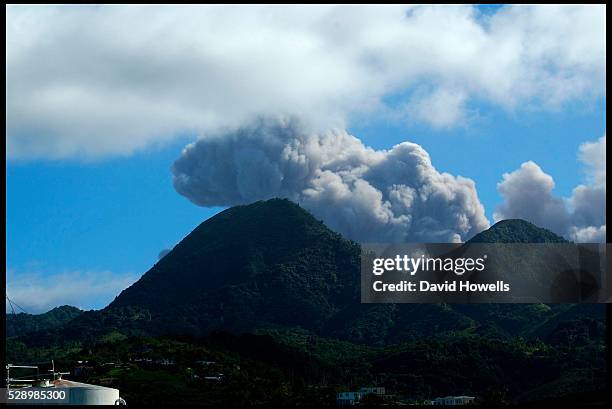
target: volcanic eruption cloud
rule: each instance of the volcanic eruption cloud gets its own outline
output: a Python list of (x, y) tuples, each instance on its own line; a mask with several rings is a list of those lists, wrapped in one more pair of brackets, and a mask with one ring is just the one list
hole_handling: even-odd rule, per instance
[(428, 154), (420, 145), (406, 142), (397, 145), (388, 150), (375, 150), (364, 145), (360, 140), (340, 128), (321, 132), (311, 131), (298, 120), (265, 118), (254, 122), (249, 126), (203, 138), (187, 146), (172, 167), (174, 189), (199, 206), (230, 206), (277, 197), (287, 198), (298, 203), (333, 229), (354, 240), (362, 242), (400, 242), (411, 241), (434, 242), (458, 242), (467, 239), (490, 226), (478, 197), (474, 183), (471, 179), (438, 172), (432, 164)]
[(519, 169), (503, 175), (503, 179), (498, 185), (498, 189), (505, 201), (497, 207), (494, 217), (495, 221), (511, 218), (522, 218), (553, 231), (573, 241), (580, 242), (605, 242), (606, 238), (606, 134), (596, 141), (583, 143), (579, 148), (578, 159), (583, 164), (586, 180), (574, 188), (569, 198), (561, 198), (553, 194), (555, 182), (552, 176), (546, 173), (533, 161), (524, 162)]

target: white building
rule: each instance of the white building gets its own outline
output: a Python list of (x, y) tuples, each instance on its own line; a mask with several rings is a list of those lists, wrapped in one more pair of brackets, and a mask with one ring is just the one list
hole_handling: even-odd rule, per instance
[(383, 387), (363, 387), (358, 391), (361, 392), (365, 395), (370, 394), (372, 394), (381, 396), (385, 395), (385, 388)]
[(364, 395), (362, 392), (354, 391), (349, 391), (347, 392), (343, 392), (337, 393), (336, 402), (338, 406), (352, 406), (358, 403), (362, 399)]
[(336, 402), (338, 406), (352, 406), (357, 404), (367, 395), (375, 395), (385, 398), (385, 387), (361, 387), (358, 391), (354, 391), (342, 392), (338, 393), (336, 397)]
[(476, 397), (464, 396), (448, 396), (446, 397), (441, 397), (437, 398), (432, 401), (432, 405), (448, 406), (461, 405), (465, 405), (473, 403)]

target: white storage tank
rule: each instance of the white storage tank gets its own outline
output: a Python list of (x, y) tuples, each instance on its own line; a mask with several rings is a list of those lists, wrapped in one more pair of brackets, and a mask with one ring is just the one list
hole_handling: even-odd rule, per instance
[(57, 393), (65, 392), (63, 399), (11, 399), (10, 404), (63, 405), (124, 405), (125, 401), (120, 398), (118, 389), (89, 384), (71, 381), (63, 379), (57, 379), (50, 383), (49, 387), (37, 388), (30, 387), (11, 389), (13, 391), (19, 393), (27, 393), (27, 391), (35, 389), (39, 391), (58, 392), (53, 394), (60, 397)]

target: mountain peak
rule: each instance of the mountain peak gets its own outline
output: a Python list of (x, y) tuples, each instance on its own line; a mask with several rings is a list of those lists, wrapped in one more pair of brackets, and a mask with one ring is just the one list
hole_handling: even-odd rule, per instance
[(312, 323), (320, 323), (355, 296), (356, 288), (346, 286), (346, 282), (358, 282), (359, 267), (359, 246), (327, 228), (324, 224), (298, 205), (286, 199), (270, 199), (227, 209), (200, 224), (135, 283), (120, 294), (106, 309), (111, 310), (118, 308), (137, 307), (150, 311), (153, 317), (173, 322), (165, 328), (173, 327), (177, 332), (202, 332), (219, 327), (243, 330), (256, 323), (268, 322), (307, 326)]
[(567, 240), (544, 228), (539, 227), (527, 221), (520, 219), (506, 219), (498, 222), (486, 230), (476, 235), (467, 242), (472, 243), (567, 243)]

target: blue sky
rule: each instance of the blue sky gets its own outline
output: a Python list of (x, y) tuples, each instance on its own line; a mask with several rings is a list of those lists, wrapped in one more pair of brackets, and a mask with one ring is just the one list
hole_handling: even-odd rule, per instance
[[(7, 276), (9, 287), (29, 286), (24, 280), (34, 278), (50, 284), (55, 276), (68, 281), (79, 281), (79, 274), (85, 274), (90, 283), (96, 283), (96, 274), (103, 280), (125, 279), (120, 286), (135, 279), (155, 263), (160, 251), (170, 248), (200, 223), (219, 211), (223, 207), (197, 207), (173, 188), (170, 168), (188, 142), (193, 140), (196, 133), (175, 125), (175, 118), (166, 118), (157, 125), (163, 131), (155, 132), (128, 116), (110, 117), (109, 122), (123, 121), (120, 128), (98, 122), (100, 115), (92, 116), (90, 122), (82, 113), (66, 126), (88, 130), (104, 128), (106, 134), (91, 134), (91, 140), (104, 140), (108, 134), (118, 139), (90, 150), (92, 144), (77, 146), (84, 140), (60, 123), (55, 112), (20, 111), (15, 107), (7, 109), (7, 117), (34, 118), (35, 125), (12, 124), (7, 126), (9, 151), (7, 158), (7, 228), (6, 232)], [(542, 95), (528, 95), (511, 107), (486, 93), (454, 85), (448, 89), (467, 99), (457, 108), (470, 113), (470, 118), (439, 126), (428, 118), (362, 114), (355, 110), (346, 114), (348, 131), (376, 150), (382, 150), (404, 141), (416, 142), (428, 152), (437, 171), (473, 178), (487, 218), (493, 222), (493, 211), (504, 200), (496, 188), (504, 173), (516, 171), (525, 161), (533, 161), (555, 180), (554, 196), (569, 198), (574, 188), (585, 180), (584, 165), (578, 159), (579, 146), (588, 141), (595, 141), (606, 132), (604, 81), (603, 92), (588, 90), (549, 105)], [(78, 298), (78, 292), (83, 290), (77, 287), (64, 299), (83, 308), (101, 308), (112, 299), (114, 288)], [(411, 99), (416, 86), (408, 84), (390, 92), (372, 88), (389, 109)], [(35, 313), (64, 302), (53, 297), (46, 304), (17, 299), (19, 304)], [(319, 115), (311, 106), (302, 106), (303, 112)], [(496, 14), (498, 8), (486, 8), (486, 16)], [(9, 75), (17, 75), (9, 57)], [(8, 90), (7, 94), (19, 99), (18, 90)], [(67, 134), (65, 143), (54, 145), (53, 140), (60, 140)], [(142, 123), (156, 121), (142, 114)], [(41, 110), (45, 110), (44, 102), (36, 101)], [(194, 121), (186, 129), (199, 127)], [(28, 150), (28, 145), (37, 146), (37, 150)], [(122, 143), (134, 140), (134, 145)]]

